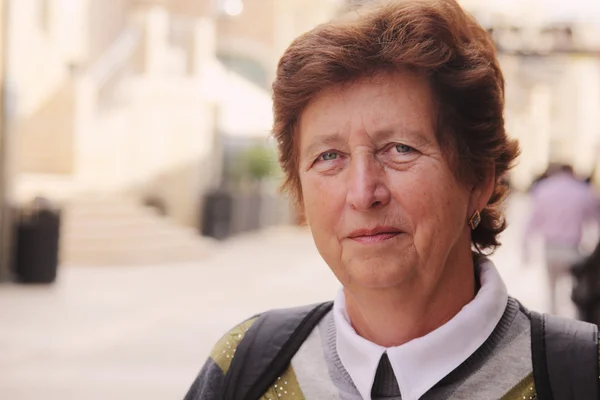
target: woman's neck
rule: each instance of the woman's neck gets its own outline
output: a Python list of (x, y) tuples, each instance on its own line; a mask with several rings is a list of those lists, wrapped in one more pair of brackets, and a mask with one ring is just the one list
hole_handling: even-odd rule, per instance
[(347, 311), (354, 328), (359, 335), (372, 342), (384, 347), (392, 347), (399, 346), (416, 338), (424, 336), (443, 325), (451, 319), (467, 304), (474, 298), (476, 289), (473, 259), (469, 250), (469, 258), (446, 264), (440, 277), (435, 285), (428, 285), (417, 277), (401, 287), (390, 288), (385, 290), (377, 289), (344, 290)]

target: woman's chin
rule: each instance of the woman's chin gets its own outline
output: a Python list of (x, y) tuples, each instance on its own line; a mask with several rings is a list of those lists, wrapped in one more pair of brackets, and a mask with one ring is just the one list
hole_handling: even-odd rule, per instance
[(370, 289), (387, 289), (395, 287), (399, 287), (410, 280), (414, 276), (415, 270), (410, 264), (387, 263), (378, 262), (375, 260), (370, 260), (356, 265), (348, 265), (346, 271), (348, 282), (341, 282), (345, 287), (347, 283), (354, 287), (360, 287)]

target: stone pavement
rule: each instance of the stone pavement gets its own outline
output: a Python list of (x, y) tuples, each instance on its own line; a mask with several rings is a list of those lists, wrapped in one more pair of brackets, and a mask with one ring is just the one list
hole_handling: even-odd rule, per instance
[[(57, 284), (49, 287), (0, 286), (0, 399), (13, 400), (43, 399), (48, 400), (83, 399), (87, 400), (172, 399), (182, 398), (211, 348), (223, 332), (241, 320), (264, 309), (297, 305), (331, 299), (338, 289), (338, 283), (319, 256), (306, 229), (281, 227), (233, 239), (216, 248), (214, 255), (201, 264), (146, 267), (112, 267), (62, 268)], [(512, 293), (530, 307), (545, 311), (546, 289), (543, 267), (539, 260), (524, 269), (520, 261), (520, 232), (527, 213), (527, 202), (516, 197), (509, 208), (511, 228), (504, 236), (505, 246), (493, 256)], [(563, 312), (572, 312), (567, 301), (563, 301)]]

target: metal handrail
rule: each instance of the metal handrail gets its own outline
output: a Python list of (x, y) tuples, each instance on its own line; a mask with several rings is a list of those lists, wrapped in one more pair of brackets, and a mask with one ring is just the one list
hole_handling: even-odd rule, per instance
[(105, 85), (109, 80), (119, 72), (126, 63), (130, 61), (132, 56), (141, 43), (142, 36), (138, 29), (132, 28), (126, 28), (119, 36), (94, 65), (89, 69), (89, 74), (96, 82), (100, 87)]

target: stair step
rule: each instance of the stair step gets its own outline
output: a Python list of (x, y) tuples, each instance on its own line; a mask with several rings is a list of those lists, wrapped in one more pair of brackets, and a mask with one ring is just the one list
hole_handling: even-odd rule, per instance
[(61, 231), (61, 263), (72, 265), (132, 265), (166, 263), (197, 262), (207, 257), (215, 243), (212, 239), (202, 238), (194, 228), (179, 226), (169, 219), (158, 215), (154, 210), (127, 199), (111, 198), (90, 198), (74, 200), (68, 203), (64, 209)]
[(89, 207), (71, 208), (69, 207), (67, 212), (69, 217), (74, 218), (83, 218), (104, 217), (113, 219), (124, 218), (133, 218), (137, 217), (140, 218), (150, 216), (157, 216), (157, 214), (151, 209), (142, 205), (138, 206), (133, 205), (124, 207), (106, 207), (102, 208), (98, 207)]
[(77, 236), (92, 237), (114, 236), (143, 235), (158, 231), (168, 233), (174, 233), (187, 236), (196, 236), (197, 231), (193, 228), (184, 226), (178, 226), (170, 221), (124, 221), (112, 223), (104, 221), (90, 221), (80, 220), (76, 222), (63, 221), (64, 230), (63, 231), (66, 236), (73, 234)]
[(61, 237), (71, 243), (78, 243), (83, 240), (102, 243), (105, 242), (129, 240), (158, 240), (162, 239), (167, 240), (195, 240), (201, 238), (196, 232), (185, 229), (179, 232), (170, 227), (162, 229), (139, 230), (133, 229), (121, 229), (117, 231), (109, 229), (100, 229), (72, 230), (61, 233)]
[(208, 251), (201, 249), (190, 249), (182, 250), (172, 250), (168, 252), (154, 251), (139, 252), (125, 251), (77, 251), (61, 254), (61, 259), (63, 264), (79, 266), (86, 265), (103, 265), (112, 266), (135, 265), (148, 265), (169, 264), (193, 262), (199, 262), (205, 260), (208, 255)]
[(168, 250), (174, 248), (179, 248), (183, 246), (197, 246), (200, 248), (209, 248), (208, 244), (201, 241), (196, 241), (192, 238), (178, 238), (174, 237), (167, 240), (157, 239), (150, 240), (131, 238), (127, 240), (99, 241), (72, 240), (68, 247), (63, 248), (79, 250), (83, 251), (87, 250), (94, 251), (111, 250), (113, 249), (121, 251), (133, 251), (162, 250)]

